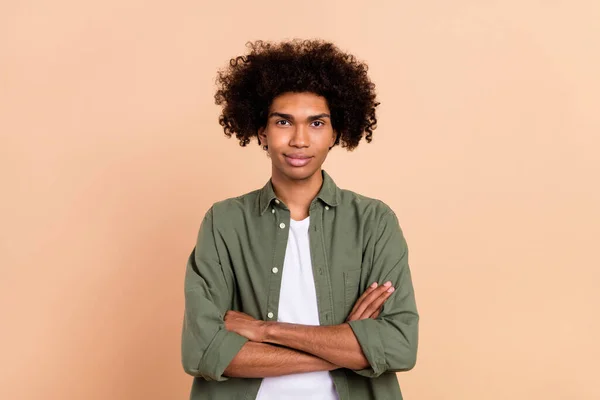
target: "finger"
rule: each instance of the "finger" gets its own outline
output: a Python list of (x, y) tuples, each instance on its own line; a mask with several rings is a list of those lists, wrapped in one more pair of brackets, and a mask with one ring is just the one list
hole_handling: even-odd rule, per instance
[(363, 293), (357, 300), (354, 305), (350, 313), (350, 315), (354, 313), (365, 297), (371, 293), (377, 288), (378, 284), (377, 282), (373, 282)]
[(378, 298), (386, 292), (391, 286), (391, 282), (388, 281), (383, 285), (380, 286), (374, 290), (368, 295), (365, 298), (357, 308), (354, 313), (360, 319), (362, 319), (361, 315), (362, 316), (367, 308)]
[(375, 319), (381, 314), (383, 307), (381, 307), (378, 309), (368, 318)]
[(378, 310), (383, 307), (383, 305), (395, 290), (394, 286), (391, 286), (379, 297), (372, 302), (365, 310), (359, 318), (362, 319), (368, 318), (374, 313)]
[(347, 320), (354, 320), (361, 319), (361, 316), (372, 301), (381, 295), (391, 284), (391, 282), (386, 282), (385, 284), (377, 287), (373, 287), (373, 288), (369, 293), (365, 293), (364, 297), (360, 303), (357, 302), (357, 304), (354, 308), (354, 311), (349, 315)]
[(396, 289), (392, 286), (387, 290), (380, 296), (376, 299), (367, 307), (365, 311), (360, 317), (361, 319), (366, 318), (373, 318), (373, 314), (377, 312), (381, 312), (383, 309), (383, 305), (390, 297), (395, 290)]
[(357, 309), (368, 295), (374, 291), (378, 287), (378, 283), (377, 282), (373, 282), (362, 294), (357, 300), (354, 304), (354, 305), (347, 318), (346, 321), (350, 321), (355, 319), (357, 319), (352, 317), (355, 313)]

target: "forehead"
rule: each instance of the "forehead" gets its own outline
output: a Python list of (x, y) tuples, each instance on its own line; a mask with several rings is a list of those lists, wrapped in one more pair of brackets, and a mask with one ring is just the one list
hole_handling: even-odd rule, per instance
[(276, 97), (271, 104), (270, 111), (291, 114), (310, 114), (329, 113), (329, 109), (326, 98), (313, 93), (307, 92), (298, 93), (294, 92), (287, 92)]

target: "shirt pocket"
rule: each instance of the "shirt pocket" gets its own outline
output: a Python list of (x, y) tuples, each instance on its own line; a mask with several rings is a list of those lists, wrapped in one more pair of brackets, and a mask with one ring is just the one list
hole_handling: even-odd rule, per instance
[(344, 308), (345, 312), (344, 319), (348, 316), (360, 294), (360, 281), (361, 269), (355, 269), (353, 270), (348, 270), (343, 272), (344, 282)]

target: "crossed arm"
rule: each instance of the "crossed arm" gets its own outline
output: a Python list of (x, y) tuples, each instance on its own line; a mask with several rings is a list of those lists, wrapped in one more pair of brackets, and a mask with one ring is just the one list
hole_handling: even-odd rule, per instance
[[(372, 246), (368, 246), (363, 256), (372, 266), (367, 278), (372, 282), (390, 282), (390, 286), (369, 287), (358, 300), (345, 323), (333, 326), (310, 326), (260, 321), (246, 314), (228, 310), (231, 302), (232, 275), (223, 272), (212, 228), (212, 212), (208, 212), (201, 226), (196, 247), (188, 259), (185, 282), (185, 310), (182, 335), (182, 363), (186, 373), (209, 380), (223, 381), (231, 377), (257, 377), (276, 376), (293, 373), (347, 368), (365, 377), (374, 378), (385, 372), (409, 371), (415, 365), (418, 339), (418, 319), (408, 262), (408, 249), (395, 215), (391, 212), (384, 216), (374, 234)], [(396, 288), (393, 297), (391, 281)]]
[[(225, 370), (224, 375), (232, 377), (263, 377), (315, 371), (327, 371), (339, 368), (362, 369), (370, 366), (357, 339), (348, 323), (331, 326), (313, 326), (257, 320), (249, 315), (235, 311), (228, 311), (224, 317), (226, 330), (235, 332), (249, 339)], [(347, 319), (349, 321), (378, 317), (381, 307), (394, 290), (389, 281), (380, 286), (375, 283), (367, 289), (357, 301)]]

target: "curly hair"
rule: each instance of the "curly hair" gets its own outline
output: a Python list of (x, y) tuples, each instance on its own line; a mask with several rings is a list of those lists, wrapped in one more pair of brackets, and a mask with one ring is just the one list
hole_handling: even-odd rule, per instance
[(215, 104), (223, 106), (219, 121), (227, 137), (236, 136), (242, 146), (246, 146), (253, 136), (257, 136), (258, 130), (266, 125), (268, 110), (274, 98), (285, 92), (311, 92), (324, 97), (330, 109), (333, 129), (338, 133), (334, 146), (339, 144), (348, 150), (356, 148), (364, 135), (367, 142), (371, 142), (373, 131), (377, 126), (376, 108), (380, 103), (376, 102), (375, 86), (367, 75), (368, 66), (351, 55), (343, 52), (333, 44), (320, 40), (295, 40), (278, 43), (259, 41), (246, 43), (249, 50), (248, 54), (231, 59), (228, 66), (218, 71), (216, 82), (218, 87), (215, 97)]

